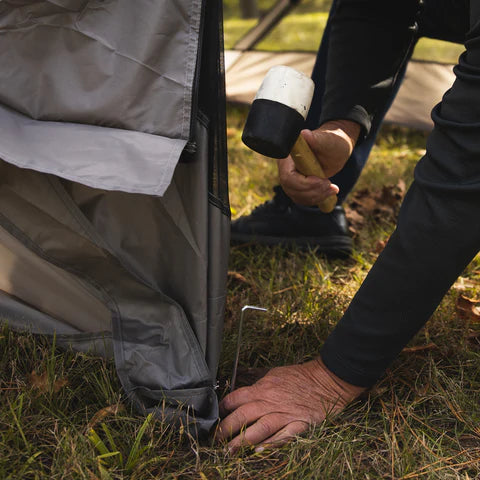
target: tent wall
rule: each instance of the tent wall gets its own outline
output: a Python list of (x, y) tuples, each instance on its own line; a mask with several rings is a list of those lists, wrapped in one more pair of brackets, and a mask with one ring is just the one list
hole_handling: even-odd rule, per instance
[[(411, 60), (408, 65), (405, 77), (398, 93), (385, 118), (386, 122), (428, 131), (434, 126), (429, 114), (434, 105), (440, 101), (444, 92), (452, 85), (454, 80), (453, 65)], [(316, 53), (300, 52), (274, 52), (230, 50), (225, 52), (226, 70), (227, 100), (234, 103), (250, 104), (268, 70), (275, 65), (288, 65), (310, 76), (315, 62)]]
[[(188, 93), (190, 106), (185, 115), (189, 129), (182, 141), (186, 146), (162, 197), (124, 189), (108, 189), (72, 180), (78, 166), (62, 149), (62, 123), (41, 119), (31, 119), (28, 112), (13, 111), (11, 103), (4, 107), (14, 113), (4, 123), (4, 127), (19, 134), (0, 144), (14, 144), (20, 150), (26, 123), (14, 123), (19, 114), (39, 128), (52, 129), (43, 149), (49, 160), (62, 165), (73, 174), (61, 176), (40, 168), (24, 169), (6, 155), (0, 163), (0, 265), (7, 267), (0, 276), (0, 310), (1, 318), (14, 328), (29, 328), (36, 333), (57, 334), (57, 343), (106, 355), (113, 354), (118, 374), (126, 394), (143, 413), (153, 411), (163, 418), (186, 423), (198, 432), (207, 432), (219, 417), (215, 387), (225, 304), (230, 220), (229, 215), (226, 156), (221, 1), (194, 2), (184, 1), (185, 10), (177, 12), (183, 19), (185, 11), (198, 18), (195, 41), (196, 51)], [(162, 103), (151, 105), (146, 102), (142, 108), (155, 108), (163, 124), (173, 128), (178, 119), (167, 107), (162, 113)], [(86, 144), (77, 153), (92, 169), (99, 158), (91, 153), (90, 145)], [(143, 172), (134, 149), (128, 163), (138, 177), (147, 178), (152, 171)], [(112, 9), (123, 7), (136, 12), (141, 7), (126, 0), (109, 1)], [(90, 123), (87, 128), (108, 135), (103, 155), (116, 155), (108, 147), (110, 137), (104, 127)], [(51, 55), (64, 46), (63, 40), (46, 38)], [(174, 59), (170, 58), (166, 68), (183, 68), (187, 59), (183, 55)], [(116, 131), (128, 140), (129, 133), (155, 136), (138, 130)], [(151, 15), (159, 15), (156, 2), (146, 2), (144, 8), (152, 7)], [(92, 99), (87, 92), (71, 92), (87, 102)], [(105, 161), (117, 176), (125, 174), (121, 165), (117, 168)], [(168, 45), (150, 53), (151, 57), (170, 51)], [(93, 5), (95, 1), (73, 2), (74, 7)], [(169, 152), (157, 151), (160, 164)], [(134, 36), (130, 41), (147, 42), (148, 38)], [(82, 130), (83, 125), (71, 123), (69, 128)], [(117, 83), (130, 79), (118, 73)], [(55, 113), (58, 106), (46, 103)], [(24, 153), (28, 157), (34, 154), (27, 149)]]
[[(181, 153), (190, 138), (192, 121), (195, 70), (197, 62), (203, 0), (134, 0), (57, 0), (53, 1), (23, 0), (12, 2), (0, 2), (0, 117), (1, 157), (18, 166), (53, 174), (95, 187), (141, 193), (162, 195), (169, 183)], [(57, 156), (50, 155), (53, 147)]]

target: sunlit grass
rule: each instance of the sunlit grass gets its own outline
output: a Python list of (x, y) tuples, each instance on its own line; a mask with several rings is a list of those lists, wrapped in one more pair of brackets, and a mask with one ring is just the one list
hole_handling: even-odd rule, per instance
[[(292, 13), (285, 17), (273, 31), (254, 48), (259, 50), (274, 51), (306, 51), (317, 52), (328, 16), (327, 12), (310, 12), (308, 13)], [(464, 49), (463, 45), (433, 39), (421, 38), (417, 44), (413, 55), (413, 59), (449, 63), (456, 63), (460, 54)], [(239, 39), (258, 22), (254, 19), (245, 19), (233, 18), (225, 21), (225, 48), (232, 48)]]

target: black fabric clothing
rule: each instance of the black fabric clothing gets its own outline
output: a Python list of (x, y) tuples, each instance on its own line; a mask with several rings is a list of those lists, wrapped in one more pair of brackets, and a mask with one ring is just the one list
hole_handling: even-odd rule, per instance
[[(414, 179), (401, 208), (396, 229), (338, 324), (326, 341), (321, 351), (322, 360), (332, 372), (351, 384), (367, 387), (375, 383), (406, 344), (428, 320), (449, 288), (480, 249), (480, 109), (480, 2), (430, 1), (427, 8), (419, 8), (418, 2), (405, 1), (340, 0), (332, 27), (324, 118), (354, 118), (347, 112), (363, 108), (369, 117), (381, 103), (412, 41), (407, 30), (426, 12), (435, 11), (448, 17), (448, 4), (454, 10), (457, 32), (466, 27), (465, 50), (454, 70), (457, 79), (432, 112), (434, 127), (427, 141), (426, 153), (415, 168)], [(349, 74), (341, 76), (342, 65), (348, 65)], [(368, 117), (363, 117), (363, 127), (368, 130)]]
[(325, 97), (324, 95), (320, 123), (330, 120), (349, 119), (360, 124), (363, 129), (363, 138), (369, 131), (372, 120), (389, 102), (398, 77), (406, 66), (418, 38), (422, 36), (463, 43), (468, 29), (469, 11), (469, 0), (339, 0), (332, 14)]

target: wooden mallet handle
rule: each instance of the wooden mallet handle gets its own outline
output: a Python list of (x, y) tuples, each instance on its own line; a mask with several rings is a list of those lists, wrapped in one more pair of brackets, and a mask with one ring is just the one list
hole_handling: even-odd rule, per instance
[[(327, 178), (321, 166), (307, 143), (300, 133), (291, 151), (291, 155), (297, 170), (301, 173), (306, 176), (312, 175), (321, 178)], [(322, 212), (327, 213), (331, 212), (337, 204), (337, 195), (333, 194), (321, 202), (318, 207)]]

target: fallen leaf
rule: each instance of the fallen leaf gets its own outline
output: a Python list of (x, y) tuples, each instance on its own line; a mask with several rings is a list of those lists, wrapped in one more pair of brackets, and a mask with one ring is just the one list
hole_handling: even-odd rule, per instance
[(239, 273), (234, 271), (228, 271), (227, 276), (228, 274), (228, 277), (238, 281), (245, 284), (249, 286), (253, 291), (258, 292), (258, 289), (255, 283), (247, 279), (246, 277)]
[[(39, 375), (33, 370), (28, 377), (32, 387), (35, 389), (39, 390), (43, 393), (48, 392), (50, 387), (49, 384), (48, 376), (47, 372), (42, 373), (44, 374)], [(56, 393), (68, 384), (68, 380), (63, 378), (53, 381), (53, 391)]]
[(346, 207), (345, 210), (346, 217), (348, 221), (350, 230), (353, 232), (351, 233), (357, 233), (359, 229), (361, 229), (365, 223), (365, 219), (363, 215), (362, 215), (357, 211), (349, 207)]
[(116, 415), (120, 412), (125, 412), (125, 406), (121, 403), (119, 404), (111, 405), (103, 408), (94, 414), (92, 418), (87, 425), (87, 431), (90, 431), (95, 425), (104, 420), (107, 416), (112, 415)]
[(380, 195), (379, 200), (381, 203), (386, 205), (390, 207), (396, 207), (402, 197), (400, 195), (393, 187), (389, 186), (384, 186)]
[(348, 206), (345, 210), (349, 224), (355, 232), (362, 227), (365, 222), (365, 218), (372, 218), (376, 220), (389, 219), (395, 220), (406, 190), (406, 183), (400, 179), (396, 185), (384, 185), (381, 191), (373, 192), (367, 188), (354, 192)]
[(476, 322), (480, 322), (480, 308), (478, 305), (480, 304), (480, 300), (467, 297), (464, 295), (459, 295), (456, 302), (456, 311), (460, 318), (466, 319), (476, 323)]
[(372, 212), (377, 206), (377, 195), (371, 192), (367, 188), (359, 191), (356, 195), (354, 195), (352, 203), (353, 207), (356, 211)]
[(241, 282), (249, 284), (250, 282), (241, 274), (237, 272), (233, 271), (228, 271), (227, 276), (228, 274), (228, 277), (232, 278)]

